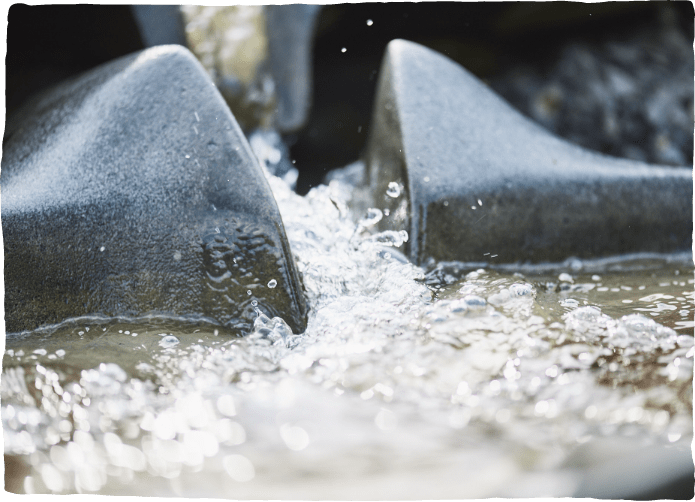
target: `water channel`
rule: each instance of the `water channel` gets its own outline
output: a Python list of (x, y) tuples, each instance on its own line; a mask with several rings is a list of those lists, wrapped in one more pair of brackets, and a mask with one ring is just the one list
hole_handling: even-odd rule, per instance
[(645, 255), (531, 267), (442, 263), (420, 268), (408, 263), (399, 251), (408, 234), (375, 231), (376, 211), (354, 213), (349, 203), (354, 187), (340, 178), (299, 197), (284, 180), (268, 175), (306, 289), (311, 311), (307, 332), (294, 335), (280, 318), (257, 317), (254, 334), (241, 338), (217, 325), (162, 318), (81, 318), (7, 338), (1, 385), (2, 415), (8, 490), (23, 493), (63, 493), (275, 499), (434, 498), (572, 496), (588, 474), (607, 460), (642, 456), (651, 448), (691, 455), (692, 415), (694, 272), (690, 255)]

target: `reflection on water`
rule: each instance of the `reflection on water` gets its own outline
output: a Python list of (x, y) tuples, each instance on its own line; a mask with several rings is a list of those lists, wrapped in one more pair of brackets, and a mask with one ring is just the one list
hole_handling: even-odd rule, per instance
[(584, 474), (607, 456), (638, 455), (647, 447), (661, 444), (688, 451), (692, 436), (693, 319), (693, 266), (686, 261), (638, 260), (613, 262), (610, 266), (573, 261), (570, 266), (555, 269), (491, 270), (450, 263), (422, 269), (409, 264), (398, 250), (408, 236), (398, 232), (374, 233), (374, 223), (383, 216), (372, 211), (354, 219), (347, 205), (351, 187), (336, 180), (299, 198), (278, 178), (270, 179), (312, 308), (307, 332), (294, 334), (283, 320), (259, 315), (252, 335), (242, 339), (204, 322), (189, 324), (170, 319), (82, 319), (7, 340), (1, 391), (8, 490), (32, 493), (90, 492), (170, 496), (248, 498), (415, 498), (572, 495)]

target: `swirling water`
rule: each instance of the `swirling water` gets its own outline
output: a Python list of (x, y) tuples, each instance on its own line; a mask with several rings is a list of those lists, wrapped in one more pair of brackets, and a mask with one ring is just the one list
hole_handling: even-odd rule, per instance
[[(186, 323), (172, 319), (77, 319), (6, 342), (1, 389), (8, 490), (31, 493), (87, 493), (272, 499), (281, 498), (395, 498), (402, 499), (572, 495), (587, 476), (609, 459), (643, 456), (657, 446), (688, 453), (692, 436), (693, 314), (693, 266), (688, 260), (670, 257), (647, 257), (588, 263), (575, 260), (550, 268), (491, 269), (455, 263), (431, 264), (426, 270), (410, 264), (400, 252), (408, 233), (374, 229), (384, 214), (371, 209), (355, 215), (348, 205), (353, 187), (339, 179), (313, 189), (305, 198), (294, 194), (283, 180), (268, 175), (312, 307), (306, 333), (292, 333), (284, 320), (259, 314), (250, 337), (230, 338), (206, 322)], [(390, 186), (388, 197), (400, 197), (400, 191)]]

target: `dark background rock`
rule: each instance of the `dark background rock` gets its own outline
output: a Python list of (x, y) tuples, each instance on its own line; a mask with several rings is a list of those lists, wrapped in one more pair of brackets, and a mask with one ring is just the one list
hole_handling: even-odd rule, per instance
[[(16, 332), (86, 314), (136, 316), (151, 313), (214, 319), (237, 333), (249, 330), (255, 315), (253, 301), (270, 316), (282, 315), (295, 332), (305, 330), (306, 306), (301, 285), (272, 193), (246, 139), (207, 74), (191, 53), (179, 46), (161, 46), (113, 61), (32, 100), (7, 122), (2, 162), (2, 221), (4, 242), (6, 331)], [(276, 279), (276, 288), (267, 284)]]
[(115, 58), (144, 48), (137, 26), (130, 10), (127, 6), (71, 5), (50, 5), (30, 6), (23, 4), (16, 4), (11, 6), (8, 12), (6, 74), (6, 110), (9, 115), (35, 92), (55, 84), (66, 78), (77, 74)]
[(661, 9), (653, 22), (628, 33), (607, 33), (591, 41), (563, 43), (559, 55), (548, 65), (518, 65), (491, 80), (491, 86), (524, 113), (551, 131), (581, 145), (607, 154), (653, 163), (684, 165), (692, 163), (693, 139), (693, 38), (680, 29), (675, 9)]

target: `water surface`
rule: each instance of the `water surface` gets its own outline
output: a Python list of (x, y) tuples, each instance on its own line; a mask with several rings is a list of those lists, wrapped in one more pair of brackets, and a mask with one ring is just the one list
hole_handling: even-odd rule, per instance
[(398, 252), (408, 234), (374, 231), (379, 215), (373, 210), (354, 215), (348, 206), (353, 187), (339, 180), (316, 188), (303, 198), (293, 193), (282, 179), (269, 177), (298, 266), (303, 276), (311, 312), (307, 332), (295, 335), (280, 318), (257, 317), (254, 334), (242, 339), (216, 325), (171, 319), (82, 318), (7, 339), (1, 387), (2, 417), (9, 491), (32, 493), (81, 493), (234, 498), (415, 499), (511, 496), (568, 496), (609, 463), (643, 469), (652, 453), (689, 458), (692, 436), (693, 318), (693, 266), (688, 256), (647, 256), (590, 262), (575, 260), (551, 267), (483, 267), (454, 263), (415, 267)]

